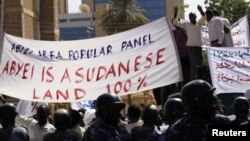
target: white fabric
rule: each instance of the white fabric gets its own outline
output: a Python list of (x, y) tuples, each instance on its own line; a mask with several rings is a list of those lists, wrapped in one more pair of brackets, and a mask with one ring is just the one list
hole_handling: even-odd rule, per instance
[(243, 17), (233, 24), (232, 24), (231, 28), (232, 26), (231, 32), (234, 44), (234, 46), (239, 47), (246, 47), (250, 46), (249, 35), (249, 29), (248, 20), (248, 16), (245, 16)]
[(21, 115), (25, 117), (30, 117), (36, 114), (37, 110), (37, 108), (41, 105), (48, 105), (48, 103), (40, 102), (35, 102), (23, 100), (19, 100), (18, 105), (17, 103), (16, 111), (17, 111), (19, 115)]
[(90, 125), (90, 122), (91, 124), (96, 117), (95, 114), (96, 110), (95, 109), (91, 109), (86, 111), (85, 112), (84, 117), (83, 121), (84, 119), (85, 129)]
[(179, 23), (178, 18), (174, 19), (173, 24), (186, 30), (187, 36), (187, 41), (186, 45), (189, 46), (200, 46), (202, 45), (201, 32), (201, 27), (205, 22), (205, 18), (203, 15), (195, 25), (189, 22), (180, 22)]
[(207, 47), (207, 53), (212, 82), (214, 87), (216, 88), (216, 93), (229, 93), (236, 92), (245, 93), (246, 90), (249, 89), (250, 81), (250, 58), (249, 56), (250, 48), (237, 47)]
[(218, 40), (218, 44), (222, 44), (224, 39), (224, 25), (222, 19), (219, 17), (214, 16), (208, 23), (208, 29), (209, 37), (210, 41)]
[(136, 127), (139, 127), (143, 125), (143, 121), (141, 120), (137, 121), (139, 122), (133, 123), (132, 123), (124, 125), (128, 133), (130, 134), (132, 129)]
[(82, 127), (78, 125), (80, 124), (75, 125), (72, 129), (69, 130), (71, 130), (78, 134), (80, 137), (82, 139), (84, 135), (85, 131), (86, 130)]
[(229, 28), (230, 32), (228, 33), (224, 33), (223, 47), (233, 47), (234, 46), (233, 39), (231, 33), (231, 29), (230, 28), (231, 28), (229, 20), (225, 18), (221, 17), (220, 17), (222, 20), (224, 24), (224, 27), (225, 25), (228, 29)]
[(32, 118), (27, 118), (22, 116), (18, 116), (17, 118), (16, 116), (16, 124), (19, 124), (27, 128), (28, 129), (28, 133), (30, 138), (30, 141), (43, 141), (44, 134), (45, 135), (49, 133), (53, 133), (55, 131), (55, 127), (51, 124), (47, 123), (42, 127), (37, 123), (39, 122)]
[(250, 89), (247, 89), (245, 93), (244, 92), (244, 96), (250, 100)]
[(177, 49), (175, 46), (172, 34), (165, 17), (153, 22), (125, 32), (109, 36), (84, 40), (70, 41), (39, 41), (20, 38), (5, 34), (3, 52), (0, 68), (0, 91), (7, 95), (17, 98), (32, 101), (55, 102), (74, 102), (92, 100), (96, 99), (99, 95), (107, 92), (116, 94), (120, 96), (151, 89), (171, 84), (182, 81), (182, 73)]

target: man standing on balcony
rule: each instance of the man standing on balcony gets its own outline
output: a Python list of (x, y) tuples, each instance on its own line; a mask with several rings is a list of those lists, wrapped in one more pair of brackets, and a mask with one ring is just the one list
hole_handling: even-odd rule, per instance
[(174, 10), (174, 17), (173, 24), (178, 27), (185, 29), (187, 34), (187, 41), (186, 45), (188, 49), (188, 54), (190, 62), (190, 80), (198, 79), (197, 78), (197, 67), (201, 65), (202, 61), (202, 51), (201, 44), (202, 46), (201, 33), (201, 26), (204, 24), (205, 20), (205, 14), (200, 5), (197, 6), (197, 7), (201, 15), (201, 17), (199, 21), (197, 23), (196, 18), (197, 18), (196, 14), (191, 12), (189, 15), (189, 18), (190, 22), (182, 22), (184, 23), (179, 22), (177, 17), (178, 7), (175, 7)]

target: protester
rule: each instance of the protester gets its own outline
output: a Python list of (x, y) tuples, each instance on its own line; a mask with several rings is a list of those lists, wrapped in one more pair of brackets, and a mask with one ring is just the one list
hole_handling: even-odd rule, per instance
[(224, 36), (223, 47), (232, 47), (234, 46), (233, 39), (231, 33), (231, 26), (229, 20), (225, 18), (220, 16), (220, 13), (216, 10), (213, 11), (214, 15), (215, 16), (216, 16), (221, 19), (222, 19), (224, 26)]
[(216, 16), (214, 16), (214, 14), (212, 10), (208, 9), (206, 12), (206, 17), (208, 24), (208, 29), (210, 44), (213, 47), (219, 47), (223, 46), (224, 36), (224, 24), (221, 18)]
[(69, 130), (72, 120), (71, 122), (71, 117), (69, 113), (66, 109), (57, 109), (53, 115), (53, 122), (56, 129), (57, 130), (53, 133), (46, 134), (43, 141), (79, 141), (81, 140), (79, 135), (76, 133), (70, 130)]
[(84, 128), (79, 125), (81, 118), (81, 116), (79, 112), (75, 110), (72, 109), (70, 110), (69, 111), (72, 121), (71, 123), (70, 130), (71, 130), (78, 134), (82, 140), (85, 131)]
[[(189, 67), (190, 65), (188, 53), (188, 48), (186, 47), (187, 39), (187, 35), (185, 31), (186, 30), (174, 25), (173, 33), (176, 44), (178, 51), (180, 59), (182, 69), (183, 77), (183, 84), (187, 84), (185, 83), (189, 82)], [(165, 101), (164, 102), (165, 104)]]
[(5, 103), (7, 104), (0, 105), (0, 121), (3, 127), (4, 128), (0, 129), (0, 140), (3, 141), (29, 141), (29, 137), (25, 128), (21, 127), (15, 125), (15, 119), (17, 115), (17, 113), (14, 105), (9, 103)]
[(174, 17), (173, 24), (178, 27), (185, 29), (187, 34), (187, 41), (186, 45), (188, 49), (188, 53), (190, 64), (190, 80), (193, 80), (197, 78), (197, 74), (198, 66), (201, 66), (202, 60), (202, 51), (201, 44), (202, 46), (201, 33), (201, 27), (205, 22), (205, 14), (200, 5), (197, 6), (197, 7), (201, 15), (201, 17), (199, 21), (197, 23), (196, 19), (197, 17), (195, 13), (191, 13), (189, 14), (189, 18), (190, 22), (182, 22), (184, 23), (179, 22), (177, 17), (178, 7), (175, 7), (174, 10)]
[(18, 124), (28, 129), (30, 131), (28, 132), (30, 139), (30, 141), (43, 141), (44, 136), (49, 133), (51, 133), (55, 131), (55, 127), (51, 124), (48, 121), (48, 117), (50, 114), (50, 110), (48, 106), (46, 105), (40, 105), (37, 110), (37, 120), (33, 118), (27, 118), (21, 115), (17, 116), (16, 119), (16, 124)]
[(129, 134), (130, 132), (131, 134), (131, 130), (135, 127), (142, 126), (143, 122), (141, 119), (141, 111), (139, 106), (134, 104), (130, 104), (132, 105), (129, 105), (128, 110), (128, 123), (129, 124), (125, 125), (125, 127)]
[(147, 140), (148, 141), (155, 141), (159, 140), (160, 134), (155, 130), (159, 119), (159, 115), (157, 107), (154, 105), (147, 105), (143, 108), (142, 115), (142, 119), (144, 124), (140, 127), (136, 127), (132, 129), (131, 134), (131, 141), (143, 141)]
[(110, 140), (115, 141), (128, 141), (129, 139), (129, 135), (125, 128), (120, 127), (119, 128), (118, 123), (120, 120), (120, 114), (121, 110), (125, 107), (125, 105), (117, 95), (105, 93), (105, 94), (100, 95), (97, 99), (95, 104), (96, 108), (96, 119), (87, 129), (84, 135), (83, 140), (84, 141), (106, 141)]
[(249, 109), (249, 102), (247, 98), (242, 96), (235, 98), (233, 104), (233, 111), (236, 117), (232, 122), (232, 124), (240, 125), (241, 124), (247, 121), (248, 121)]

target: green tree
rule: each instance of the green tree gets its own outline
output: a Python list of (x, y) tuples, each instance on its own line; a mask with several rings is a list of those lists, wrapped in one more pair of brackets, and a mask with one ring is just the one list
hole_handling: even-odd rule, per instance
[(108, 33), (109, 35), (121, 32), (140, 26), (145, 24), (149, 22), (149, 19), (146, 17), (145, 12), (144, 10), (137, 7), (137, 1), (135, 0), (109, 0), (111, 7), (108, 11), (104, 13), (101, 19), (101, 26), (103, 27), (104, 31)]
[(205, 0), (205, 4), (207, 5), (207, 8), (211, 9), (215, 9), (219, 11), (223, 17), (227, 18), (231, 23), (233, 23), (237, 21), (242, 17), (246, 15), (248, 15), (248, 19), (249, 21), (250, 13), (250, 4), (249, 0)]

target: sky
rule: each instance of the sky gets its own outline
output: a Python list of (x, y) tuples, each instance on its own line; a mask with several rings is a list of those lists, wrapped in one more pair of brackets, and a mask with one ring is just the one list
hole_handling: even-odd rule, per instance
[(79, 7), (80, 3), (81, 5), (81, 0), (68, 0), (68, 4), (69, 10), (68, 8), (69, 12), (69, 13), (73, 13), (80, 12)]
[[(197, 9), (197, 6), (198, 4), (202, 6), (204, 11), (205, 11), (204, 2), (204, 0), (184, 0), (184, 3), (190, 5), (188, 6), (190, 7), (186, 8), (185, 13), (185, 19), (188, 20), (188, 15), (190, 12), (194, 12), (197, 13), (197, 17), (200, 17), (199, 12)], [(73, 13), (80, 12), (79, 7), (80, 3), (81, 5), (81, 0), (68, 0), (69, 2), (69, 13)]]
[(186, 8), (185, 13), (185, 19), (188, 20), (188, 14), (191, 12), (195, 12), (198, 18), (200, 17), (199, 11), (197, 9), (197, 5), (201, 5), (203, 9), (204, 13), (206, 10), (204, 5), (204, 1), (206, 0), (184, 0), (184, 3), (190, 5), (188, 6), (190, 7)]

